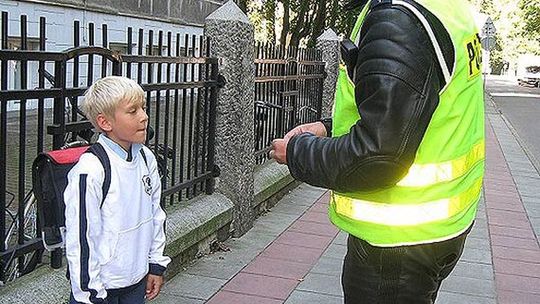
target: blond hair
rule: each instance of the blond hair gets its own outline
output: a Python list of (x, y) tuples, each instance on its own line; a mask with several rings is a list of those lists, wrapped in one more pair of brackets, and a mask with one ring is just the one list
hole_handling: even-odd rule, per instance
[(109, 76), (98, 80), (84, 93), (84, 101), (81, 106), (81, 110), (92, 124), (99, 132), (103, 131), (98, 125), (96, 120), (98, 115), (101, 114), (105, 115), (108, 119), (113, 119), (116, 108), (121, 102), (126, 101), (131, 104), (145, 105), (145, 99), (144, 92), (140, 86), (133, 80), (125, 77), (117, 76)]

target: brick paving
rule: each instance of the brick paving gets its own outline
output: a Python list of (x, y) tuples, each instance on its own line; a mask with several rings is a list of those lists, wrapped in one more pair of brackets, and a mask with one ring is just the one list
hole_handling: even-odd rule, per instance
[[(498, 303), (502, 304), (509, 303), (540, 303), (540, 249), (538, 241), (538, 230), (535, 232), (528, 213), (524, 205), (515, 174), (508, 163), (521, 164), (521, 173), (528, 169), (524, 183), (533, 184), (540, 180), (531, 168), (526, 166), (528, 160), (524, 158), (520, 159), (519, 149), (514, 149), (514, 152), (503, 153), (503, 149), (508, 149), (512, 142), (505, 133), (503, 122), (500, 117), (490, 117), (491, 124), (485, 129), (488, 140), (486, 148), (487, 162), (487, 168), (485, 178), (485, 189), (486, 203), (492, 252)], [(501, 141), (496, 135), (507, 139)]]
[(330, 223), (325, 213), (321, 212), (317, 205), (327, 205), (330, 196), (326, 191), (314, 204), (315, 208), (311, 207), (292, 225), (288, 228), (252, 262), (230, 281), (213, 297), (207, 302), (211, 304), (242, 303), (248, 298), (256, 301), (250, 303), (260, 303), (270, 300), (279, 300), (283, 303), (313, 267), (338, 233), (337, 229)]
[[(303, 184), (286, 196), (268, 213), (257, 220), (253, 229), (241, 238), (228, 240), (225, 244), (232, 250), (208, 255), (188, 265), (185, 271), (166, 283), (161, 296), (154, 302), (158, 304), (178, 303), (243, 304), (276, 304), (280, 303), (291, 304), (335, 304), (344, 303), (340, 279), (343, 258), (346, 252), (346, 234), (337, 230), (327, 219), (328, 192)], [(484, 195), (480, 202), (475, 223), (466, 243), (463, 255), (453, 272), (443, 283), (436, 304), (478, 303), (482, 304), (531, 303), (540, 303), (540, 250), (538, 239), (540, 228), (540, 175), (529, 160), (502, 116), (494, 110), (488, 101), (486, 127), (486, 169)]]

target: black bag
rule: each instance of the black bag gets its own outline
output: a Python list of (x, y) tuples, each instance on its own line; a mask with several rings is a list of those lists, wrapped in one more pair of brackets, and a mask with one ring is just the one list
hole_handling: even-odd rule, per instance
[(111, 178), (111, 168), (109, 158), (101, 144), (96, 143), (92, 145), (40, 153), (34, 161), (32, 171), (33, 191), (36, 199), (38, 215), (38, 220), (42, 235), (43, 242), (46, 249), (53, 250), (64, 246), (65, 220), (65, 212), (64, 191), (68, 182), (67, 177), (69, 172), (79, 160), (80, 156), (84, 153), (92, 153), (98, 158), (103, 166), (105, 174), (104, 183), (102, 187), (104, 201), (109, 190)]

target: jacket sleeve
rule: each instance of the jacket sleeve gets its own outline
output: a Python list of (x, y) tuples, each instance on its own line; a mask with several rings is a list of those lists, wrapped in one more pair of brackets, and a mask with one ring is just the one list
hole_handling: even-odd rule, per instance
[(107, 292), (100, 278), (100, 265), (98, 247), (102, 227), (100, 206), (102, 198), (103, 171), (96, 170), (99, 166), (89, 166), (84, 163), (93, 162), (95, 157), (85, 154), (78, 163), (70, 172), (68, 176), (68, 184), (64, 193), (64, 199), (66, 203), (65, 215), (66, 221), (66, 255), (69, 267), (70, 281), (73, 295), (76, 301), (82, 303), (106, 303)]
[(415, 16), (404, 8), (387, 5), (382, 5), (368, 14), (362, 28), (358, 59), (354, 71), (355, 95), (356, 104), (361, 117), (346, 135), (336, 138), (324, 138), (305, 133), (291, 138), (287, 147), (287, 160), (290, 172), (294, 178), (315, 185), (343, 192), (374, 189), (394, 185), (406, 174), (414, 159), (415, 155), (439, 100), (438, 95), (441, 87), (440, 70), (429, 37)]
[[(153, 191), (152, 196), (153, 220), (153, 227), (154, 231), (153, 240), (150, 250), (149, 257), (149, 273), (162, 276), (171, 260), (169, 257), (164, 256), (164, 250), (166, 241), (165, 228), (165, 223), (166, 215), (160, 204), (161, 198), (161, 182), (155, 157), (152, 156), (153, 160), (150, 164), (150, 174), (152, 181), (152, 187)], [(145, 150), (146, 155), (153, 155), (151, 151), (149, 149)]]

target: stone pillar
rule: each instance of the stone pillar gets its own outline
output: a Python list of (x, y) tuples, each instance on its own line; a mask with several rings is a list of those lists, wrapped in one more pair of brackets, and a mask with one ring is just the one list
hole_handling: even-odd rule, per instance
[(336, 33), (331, 29), (327, 29), (321, 36), (317, 38), (316, 48), (322, 52), (322, 60), (326, 62), (325, 71), (327, 75), (324, 81), (322, 108), (322, 117), (330, 117), (332, 113), (336, 85), (338, 76), (339, 68), (340, 52), (339, 39)]
[(211, 41), (211, 56), (220, 58), (219, 72), (226, 80), (225, 86), (220, 90), (217, 103), (216, 130), (216, 164), (220, 167), (221, 175), (216, 181), (216, 190), (228, 197), (235, 205), (233, 224), (234, 230), (234, 236), (241, 236), (252, 227), (255, 216), (253, 209), (254, 195), (254, 85), (255, 66), (254, 59), (254, 27), (235, 3), (231, 0), (206, 18), (204, 33)]

